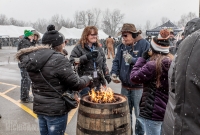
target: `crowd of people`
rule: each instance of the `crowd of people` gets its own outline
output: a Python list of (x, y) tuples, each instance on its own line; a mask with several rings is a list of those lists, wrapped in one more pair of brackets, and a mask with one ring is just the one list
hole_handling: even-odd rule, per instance
[[(98, 40), (98, 29), (94, 26), (88, 26), (84, 29), (81, 37), (74, 47), (68, 59), (67, 57), (68, 53), (65, 49), (66, 41), (64, 35), (56, 30), (54, 25), (49, 25), (40, 42), (39, 41), (40, 38), (36, 31), (25, 30), (23, 39), (19, 41), (16, 57), (18, 60), (22, 78), (21, 83), (21, 92), (20, 96), (21, 102), (26, 103), (33, 102), (33, 110), (38, 116), (40, 131), (40, 135), (64, 135), (68, 116), (70, 109), (66, 107), (65, 102), (56, 91), (63, 93), (66, 91), (78, 91), (81, 96), (88, 93), (93, 88), (97, 91), (111, 82), (117, 83), (121, 83), (121, 94), (126, 96), (129, 104), (131, 127), (135, 126), (135, 131), (131, 130), (131, 134), (142, 135), (179, 135), (177, 134), (188, 135), (199, 134), (200, 130), (199, 126), (200, 106), (198, 103), (199, 95), (199, 79), (200, 73), (198, 67), (198, 57), (200, 36), (200, 19), (196, 18), (188, 22), (182, 35), (182, 40), (175, 42), (173, 33), (167, 29), (162, 29), (158, 36), (154, 37), (149, 41), (145, 39), (141, 36), (141, 31), (136, 28), (134, 24), (128, 23), (124, 23), (121, 29), (122, 42), (117, 42), (110, 36), (105, 40)], [(110, 55), (112, 55), (113, 61), (110, 71), (105, 61), (111, 58)], [(132, 117), (134, 114), (136, 118), (136, 124), (133, 126)], [(32, 87), (33, 98), (29, 95), (30, 87)], [(107, 53), (103, 49), (105, 45), (107, 49)], [(115, 52), (115, 46), (117, 46), (117, 51)], [(53, 125), (54, 129), (50, 129)]]

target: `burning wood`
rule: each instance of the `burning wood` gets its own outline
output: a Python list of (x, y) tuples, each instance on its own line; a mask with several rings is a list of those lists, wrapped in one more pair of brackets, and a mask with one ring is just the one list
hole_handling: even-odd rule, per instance
[(116, 98), (115, 97), (112, 89), (108, 87), (106, 88), (101, 88), (101, 90), (99, 91), (95, 91), (93, 88), (89, 94), (90, 98), (88, 99), (92, 102), (97, 103), (112, 103), (116, 102)]

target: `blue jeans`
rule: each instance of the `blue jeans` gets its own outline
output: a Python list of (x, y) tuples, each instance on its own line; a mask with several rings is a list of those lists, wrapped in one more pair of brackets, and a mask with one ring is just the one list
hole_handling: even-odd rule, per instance
[(21, 91), (20, 89), (21, 92), (20, 99), (24, 101), (28, 99), (29, 98), (29, 94), (31, 81), (28, 73), (25, 68), (20, 68), (21, 74), (21, 78), (22, 76), (21, 81)]
[(135, 135), (144, 135), (144, 128), (143, 124), (139, 121), (138, 122), (139, 112), (139, 105), (142, 95), (143, 90), (142, 89), (134, 90), (128, 90), (122, 87), (121, 90), (121, 94), (126, 96), (128, 99), (130, 113), (131, 119), (131, 126), (132, 124), (132, 110), (134, 106), (135, 115), (136, 119), (135, 131)]
[(38, 115), (39, 122), (40, 134), (43, 135), (64, 135), (66, 128), (67, 124), (66, 126), (67, 122), (68, 114), (64, 114), (66, 115), (56, 116), (50, 116), (42, 115)]
[(153, 121), (148, 119), (142, 118), (144, 117), (139, 117), (138, 120), (143, 123), (146, 134), (147, 135), (161, 135), (161, 131), (162, 121)]

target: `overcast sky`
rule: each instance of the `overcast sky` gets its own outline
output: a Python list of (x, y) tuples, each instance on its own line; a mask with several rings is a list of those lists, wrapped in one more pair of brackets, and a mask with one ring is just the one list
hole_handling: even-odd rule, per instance
[(124, 22), (134, 23), (136, 25), (144, 25), (147, 20), (150, 20), (152, 25), (156, 23), (160, 23), (161, 17), (165, 17), (169, 18), (172, 22), (179, 20), (181, 15), (191, 12), (195, 12), (198, 16), (199, 6), (199, 0), (0, 0), (0, 14), (4, 14), (8, 17), (13, 17), (19, 20), (30, 21), (34, 22), (39, 18), (51, 19), (49, 18), (56, 14), (62, 15), (66, 19), (68, 18), (72, 20), (76, 10), (85, 10), (94, 8), (98, 8), (102, 10), (109, 9), (111, 10), (116, 9), (122, 10), (120, 11), (125, 14)]

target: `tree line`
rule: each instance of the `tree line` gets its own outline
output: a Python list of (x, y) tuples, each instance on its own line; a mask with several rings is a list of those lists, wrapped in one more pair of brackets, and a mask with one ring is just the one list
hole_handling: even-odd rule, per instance
[[(5, 15), (4, 14), (0, 14), (0, 25), (5, 25), (26, 26), (30, 26), (42, 33), (43, 33), (47, 30), (46, 29), (49, 24), (54, 24), (56, 28), (58, 30), (63, 26), (67, 28), (73, 28), (71, 27), (80, 28), (84, 28), (84, 27), (92, 25), (97, 27), (97, 28), (101, 29), (107, 34), (115, 37), (120, 30), (124, 19), (125, 14), (121, 13), (121, 11), (117, 9), (111, 11), (111, 10), (107, 9), (104, 11), (99, 10), (101, 9), (95, 8), (93, 9), (92, 9), (76, 11), (73, 19), (65, 19), (62, 15), (56, 14), (52, 16), (49, 20), (43, 19), (38, 19), (34, 22), (27, 22), (13, 18), (13, 17), (9, 18)], [(154, 28), (166, 22), (171, 19), (166, 17), (162, 17), (160, 22), (153, 25), (152, 25), (150, 20), (147, 20), (144, 26), (140, 25), (136, 26), (138, 30), (139, 29), (143, 31), (143, 35), (145, 36), (145, 32), (146, 30)], [(180, 17), (179, 21), (175, 22), (172, 21), (174, 24), (181, 28), (185, 26), (188, 21), (198, 16), (194, 13), (190, 12), (188, 14), (184, 14)]]

